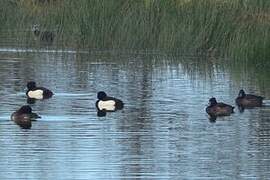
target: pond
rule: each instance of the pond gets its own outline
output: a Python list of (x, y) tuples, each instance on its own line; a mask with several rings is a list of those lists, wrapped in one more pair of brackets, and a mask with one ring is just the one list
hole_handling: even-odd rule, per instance
[[(172, 56), (156, 52), (108, 51), (94, 51), (90, 52), (71, 50), (58, 51), (43, 49), (36, 51), (32, 49), (8, 48), (0, 48), (0, 161), (0, 179), (129, 179), (135, 178), (144, 179), (236, 179), (248, 178), (265, 179), (270, 178), (270, 100), (270, 81), (269, 76), (260, 76), (260, 72), (243, 66), (237, 69), (233, 64), (229, 65), (228, 60), (210, 57)], [(235, 108), (235, 113), (230, 116), (218, 118), (214, 123), (210, 121), (205, 111), (209, 99), (213, 96), (219, 101), (234, 105), (234, 101), (241, 87), (248, 92), (261, 95), (266, 97), (265, 106), (260, 108), (246, 109), (242, 114)], [(26, 103), (26, 83), (32, 79), (39, 85), (50, 89), (56, 94), (50, 99), (38, 101), (31, 105), (33, 111), (39, 114), (42, 118), (37, 121), (33, 122), (31, 129), (23, 129), (10, 120), (10, 114)], [(98, 117), (95, 105), (98, 91), (104, 91), (109, 95), (119, 98), (125, 102), (124, 109), (114, 112), (108, 113), (103, 117)]]

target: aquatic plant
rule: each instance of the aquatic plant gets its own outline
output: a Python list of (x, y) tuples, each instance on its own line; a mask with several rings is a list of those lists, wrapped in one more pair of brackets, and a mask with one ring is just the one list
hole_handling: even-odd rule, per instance
[[(2, 14), (0, 18), (1, 27), (0, 31), (7, 30), (20, 41), (30, 43), (34, 42), (30, 32), (30, 27), (34, 24), (39, 23), (43, 28), (57, 32), (57, 44), (60, 46), (70, 46), (87, 49), (131, 49), (140, 50), (150, 49), (188, 53), (207, 53), (211, 55), (219, 55), (232, 57), (236, 59), (244, 59), (255, 63), (266, 62), (270, 57), (270, 40), (269, 36), (270, 30), (270, 1), (266, 0), (136, 0), (132, 1), (120, 0), (82, 0), (78, 1), (70, 0), (34, 0), (30, 1), (24, 0), (6, 0), (0, 2), (0, 6)], [(19, 29), (20, 33), (16, 33)]]

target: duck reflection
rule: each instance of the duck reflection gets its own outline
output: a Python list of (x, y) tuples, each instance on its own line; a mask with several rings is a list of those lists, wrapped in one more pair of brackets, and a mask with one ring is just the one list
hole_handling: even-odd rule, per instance
[(105, 117), (108, 111), (109, 112), (111, 111), (102, 110), (97, 110), (97, 116), (100, 117)]
[(32, 98), (27, 98), (27, 103), (30, 104), (35, 104), (36, 103), (36, 99)]
[(209, 115), (208, 120), (209, 118), (209, 122), (214, 123), (216, 122), (217, 116)]

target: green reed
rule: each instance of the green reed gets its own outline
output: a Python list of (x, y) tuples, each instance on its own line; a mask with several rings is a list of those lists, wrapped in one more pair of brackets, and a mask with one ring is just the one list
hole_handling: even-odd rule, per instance
[[(33, 24), (40, 24), (42, 28), (57, 31), (57, 40), (64, 46), (75, 46), (79, 48), (100, 49), (130, 49), (143, 50), (148, 49), (194, 53), (207, 53), (211, 55), (224, 55), (236, 58), (262, 62), (270, 59), (270, 40), (269, 36), (270, 28), (270, 0), (80, 0), (76, 1), (72, 0), (48, 0), (42, 2), (38, 0), (5, 0), (0, 2), (0, 7), (3, 14), (0, 18), (1, 27), (0, 31), (7, 30), (27, 30), (20, 33), (12, 33), (27, 42), (31, 36), (28, 31)], [(23, 36), (24, 32), (28, 34)]]

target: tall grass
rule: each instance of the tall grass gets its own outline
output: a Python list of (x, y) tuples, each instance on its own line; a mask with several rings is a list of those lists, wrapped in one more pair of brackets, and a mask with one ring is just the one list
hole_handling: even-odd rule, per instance
[[(194, 53), (195, 52), (206, 52), (254, 61), (267, 62), (270, 57), (270, 0), (77, 0), (19, 0), (4, 0), (0, 2), (1, 15), (0, 20), (1, 25), (0, 31), (7, 30), (28, 30), (33, 24), (38, 23), (45, 29), (57, 30), (57, 39), (64, 45), (82, 48), (109, 49), (142, 49), (169, 50)], [(26, 35), (13, 33), (26, 42), (28, 38), (32, 38), (30, 34)]]

